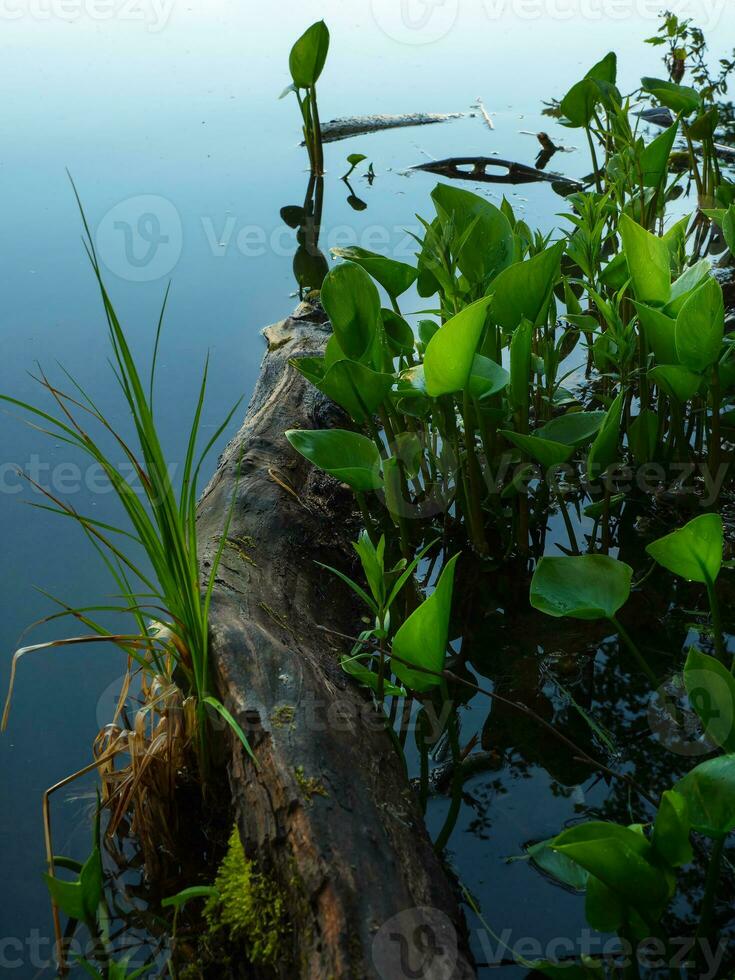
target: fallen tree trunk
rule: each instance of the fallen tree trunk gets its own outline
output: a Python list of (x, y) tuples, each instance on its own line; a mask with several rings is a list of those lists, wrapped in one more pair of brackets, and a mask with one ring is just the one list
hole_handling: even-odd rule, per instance
[(249, 736), (260, 766), (256, 768), (233, 737), (229, 775), (245, 852), (276, 883), (288, 914), (291, 936), (278, 975), (305, 978), (361, 978), (443, 980), (475, 976), (465, 949), (462, 918), (453, 888), (433, 850), (400, 759), (380, 715), (339, 667), (338, 655), (345, 647), (316, 625), (352, 634), (356, 614), (346, 588), (316, 565), (314, 559), (343, 566), (355, 528), (351, 493), (313, 468), (290, 448), (282, 433), (289, 428), (316, 428), (339, 424), (340, 412), (288, 364), (290, 358), (321, 353), (330, 333), (322, 313), (303, 303), (292, 317), (264, 331), (269, 346), (245, 422), (225, 452), (200, 504), (199, 533), (205, 570), (211, 565), (234, 494), (236, 499), (211, 606), (212, 665), (223, 699)]

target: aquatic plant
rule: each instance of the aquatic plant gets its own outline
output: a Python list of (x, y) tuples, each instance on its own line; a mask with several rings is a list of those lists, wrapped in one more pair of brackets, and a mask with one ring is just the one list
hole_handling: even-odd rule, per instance
[(304, 141), (307, 148), (312, 174), (323, 175), (324, 169), (322, 134), (317, 99), (316, 84), (324, 68), (329, 48), (329, 31), (324, 21), (318, 21), (310, 26), (292, 47), (289, 58), (289, 66), (292, 82), (281, 94), (281, 98), (293, 92), (296, 96), (301, 113)]
[[(179, 772), (192, 767), (206, 783), (210, 762), (210, 712), (223, 718), (252, 756), (249, 744), (239, 725), (215, 695), (209, 656), (208, 618), (213, 586), (227, 533), (225, 526), (207, 577), (203, 581), (196, 532), (197, 499), (202, 463), (240, 405), (236, 405), (203, 446), (198, 445), (207, 378), (206, 365), (195, 406), (178, 490), (158, 433), (153, 409), (156, 363), (166, 303), (165, 299), (158, 319), (150, 378), (143, 380), (104, 282), (89, 227), (82, 211), (86, 248), (101, 295), (112, 354), (112, 372), (130, 414), (137, 450), (128, 436), (117, 431), (101, 408), (68, 373), (66, 391), (50, 381), (42, 369), (37, 379), (57, 414), (3, 394), (1, 399), (29, 415), (31, 423), (56, 441), (80, 451), (105, 472), (125, 518), (125, 525), (113, 525), (84, 514), (39, 485), (48, 502), (43, 508), (75, 521), (99, 554), (117, 591), (116, 598), (98, 606), (74, 606), (56, 599), (60, 611), (48, 617), (47, 622), (72, 618), (92, 632), (20, 648), (14, 655), (2, 726), (7, 726), (18, 662), (28, 654), (97, 642), (114, 645), (124, 653), (130, 669), (140, 673), (140, 706), (131, 732), (119, 720), (133, 679), (129, 674), (121, 693), (116, 714), (96, 738), (94, 766), (102, 775), (104, 804), (112, 811), (107, 833), (113, 834), (124, 815), (132, 814), (134, 830), (146, 848), (151, 872), (156, 868), (158, 847), (176, 828), (172, 810)], [(132, 629), (127, 633), (112, 632), (97, 620), (101, 613), (132, 617)], [(140, 487), (133, 487), (112, 455), (108, 443), (132, 466)]]

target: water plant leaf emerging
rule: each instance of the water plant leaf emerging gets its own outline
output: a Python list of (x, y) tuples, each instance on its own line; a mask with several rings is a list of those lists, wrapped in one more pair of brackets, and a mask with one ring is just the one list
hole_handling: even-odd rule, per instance
[(632, 568), (625, 563), (604, 555), (584, 555), (580, 556), (543, 557), (538, 564), (531, 583), (530, 602), (533, 607), (555, 618), (568, 617), (585, 620), (612, 618), (628, 599), (631, 586)]
[(718, 575), (722, 564), (723, 544), (723, 529), (722, 518), (717, 514), (705, 514), (693, 519), (683, 527), (649, 544), (646, 550), (659, 564), (675, 574), (687, 580), (706, 584), (715, 580)]
[(328, 29), (324, 21), (318, 21), (309, 27), (293, 46), (289, 58), (289, 68), (294, 84), (300, 88), (308, 88), (315, 85), (323, 70), (328, 52), (330, 36)]
[(287, 439), (298, 452), (321, 469), (358, 491), (367, 491), (382, 488), (382, 479), (380, 473), (380, 457), (374, 442), (365, 436), (346, 430), (336, 428), (325, 430), (290, 430), (286, 432)]
[(476, 350), (484, 326), (491, 297), (484, 297), (468, 306), (449, 320), (436, 332), (427, 345), (424, 360), (424, 369), (427, 392), (432, 398), (462, 390), (467, 384), (473, 365)]
[[(391, 661), (391, 668), (397, 677), (408, 687), (419, 692), (426, 691), (442, 683), (440, 675), (444, 666), (448, 637), (455, 568), (459, 555), (455, 555), (445, 565), (434, 592), (411, 614), (401, 626), (394, 637), (392, 649), (395, 656)], [(433, 673), (412, 669), (400, 661), (406, 661)]]

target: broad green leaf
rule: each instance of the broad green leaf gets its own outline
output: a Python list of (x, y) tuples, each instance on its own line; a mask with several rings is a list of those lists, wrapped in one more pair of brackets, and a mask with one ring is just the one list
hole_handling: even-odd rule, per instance
[(510, 375), (508, 371), (491, 359), (481, 354), (475, 354), (467, 387), (471, 397), (480, 400), (489, 398), (506, 388), (510, 379)]
[(415, 346), (415, 337), (411, 327), (404, 318), (392, 310), (384, 308), (381, 311), (381, 316), (388, 346), (392, 354), (397, 356), (411, 354)]
[(719, 514), (709, 513), (695, 518), (683, 527), (649, 544), (646, 550), (659, 564), (675, 574), (687, 580), (701, 583), (714, 582), (721, 568), (723, 552), (723, 528), (722, 519)]
[[(483, 284), (511, 264), (513, 257), (513, 239), (512, 228), (505, 214), (486, 199), (469, 191), (444, 184), (437, 184), (431, 195), (442, 224), (448, 230), (460, 271), (472, 284)], [(455, 250), (461, 246), (458, 256)]]
[(655, 457), (658, 440), (659, 419), (657, 413), (649, 409), (645, 409), (630, 422), (628, 429), (628, 441), (630, 449), (636, 461), (640, 464), (651, 462)]
[(631, 586), (632, 568), (625, 563), (605, 555), (582, 555), (584, 556), (542, 557), (537, 566), (531, 583), (530, 596), (531, 606), (555, 618), (568, 617), (585, 620), (593, 620), (613, 617), (629, 598)]
[(551, 847), (554, 838), (527, 846), (526, 851), (532, 862), (545, 873), (562, 884), (577, 891), (584, 891), (588, 878), (588, 873), (576, 863)]
[(380, 473), (381, 462), (378, 450), (372, 441), (361, 434), (336, 428), (325, 430), (290, 430), (285, 433), (288, 440), (297, 451), (319, 468), (358, 491), (366, 491), (378, 489), (384, 485)]
[(546, 470), (567, 462), (574, 453), (574, 446), (550, 440), (534, 435), (525, 435), (506, 429), (500, 429), (499, 433), (524, 452), (531, 456)]
[(622, 390), (614, 400), (607, 412), (588, 454), (587, 463), (587, 474), (589, 479), (597, 479), (617, 460), (620, 435), (621, 420), (624, 397)]
[(667, 173), (667, 165), (679, 126), (678, 120), (645, 147), (640, 155), (639, 162), (643, 178), (643, 182), (646, 187), (658, 187), (664, 179)]
[(665, 314), (675, 319), (682, 307), (692, 294), (711, 275), (711, 262), (705, 258), (689, 266), (685, 270), (672, 284), (670, 298), (664, 310)]
[(510, 381), (508, 389), (509, 402), (513, 411), (519, 411), (527, 416), (529, 404), (529, 388), (531, 373), (531, 353), (533, 338), (533, 324), (529, 321), (524, 319), (513, 333), (510, 346)]
[[(427, 691), (441, 683), (440, 675), (444, 667), (448, 636), (455, 568), (459, 555), (455, 555), (445, 565), (434, 592), (406, 619), (395, 635), (392, 646), (394, 657), (391, 661), (391, 670), (408, 688), (420, 692)], [(428, 673), (412, 669), (394, 658), (396, 657), (410, 664), (434, 672)]]
[(352, 167), (356, 166), (367, 158), (367, 156), (363, 154), (359, 153), (352, 153), (347, 156), (347, 161)]
[(665, 874), (648, 861), (653, 850), (644, 837), (631, 829), (611, 824), (594, 822), (575, 827), (559, 835), (552, 846), (561, 853), (578, 863), (619, 897), (625, 904), (637, 909), (646, 921), (657, 921), (670, 897), (670, 884)]
[(378, 282), (393, 299), (397, 298), (413, 284), (417, 276), (417, 269), (407, 264), (357, 246), (337, 247), (331, 249), (332, 255), (352, 262), (360, 266)]
[(354, 360), (366, 362), (377, 368), (382, 367), (379, 354), (382, 325), (380, 300), (377, 288), (366, 271), (354, 262), (345, 262), (332, 268), (323, 281), (321, 292), (321, 301), (328, 316), (340, 347), (346, 356)]
[(698, 391), (702, 382), (702, 377), (680, 364), (663, 364), (651, 369), (648, 373), (649, 381), (661, 388), (668, 396), (683, 404), (691, 399)]
[(424, 358), (424, 369), (427, 391), (431, 398), (463, 390), (468, 381), (479, 341), (485, 324), (488, 308), (492, 297), (487, 296), (466, 307), (444, 324), (433, 336), (426, 347)]
[(640, 82), (643, 90), (654, 96), (661, 104), (672, 110), (676, 114), (681, 113), (688, 115), (698, 109), (701, 103), (701, 98), (695, 89), (668, 81), (650, 77), (643, 77)]
[(694, 830), (714, 838), (723, 837), (735, 829), (735, 755), (729, 754), (705, 761), (699, 765), (675, 785), (674, 790), (684, 797), (687, 803), (690, 823)]
[(425, 373), (423, 364), (419, 364), (405, 370), (400, 373), (396, 386), (397, 394), (403, 397), (426, 397), (428, 393), (427, 391)]
[(300, 88), (309, 88), (313, 86), (321, 75), (327, 56), (330, 38), (328, 29), (323, 21), (318, 21), (310, 26), (292, 47), (289, 58), (289, 68), (294, 84)]
[(595, 108), (601, 97), (601, 89), (594, 79), (585, 78), (574, 84), (562, 99), (559, 107), (562, 118), (562, 124), (575, 128), (587, 127), (593, 118)]
[(717, 659), (707, 655), (693, 647), (689, 652), (684, 670), (684, 680), (691, 705), (703, 724), (704, 733), (708, 740), (718, 745), (727, 753), (735, 753), (735, 676)]
[(628, 215), (624, 214), (620, 218), (619, 229), (636, 299), (644, 303), (665, 304), (669, 299), (671, 288), (671, 281), (669, 247), (664, 239), (652, 234), (635, 222)]
[(598, 878), (593, 875), (589, 875), (585, 898), (585, 916), (589, 925), (601, 932), (616, 932), (626, 918), (626, 904), (618, 894), (609, 888)]
[(689, 863), (694, 858), (690, 838), (690, 828), (687, 803), (683, 796), (674, 791), (669, 790), (664, 792), (655, 819), (651, 840), (652, 846), (666, 861), (672, 867), (678, 867)]
[(100, 849), (95, 847), (87, 860), (82, 867), (78, 880), (71, 882), (46, 874), (44, 878), (53, 901), (62, 912), (71, 919), (86, 922), (96, 921), (97, 910), (102, 897), (103, 887), (103, 876)]
[(344, 359), (335, 362), (325, 373), (320, 380), (313, 382), (323, 393), (346, 410), (355, 422), (362, 424), (366, 422), (385, 401), (392, 388), (395, 379), (392, 374), (380, 373), (358, 362)]
[(641, 328), (649, 347), (653, 351), (657, 364), (678, 364), (679, 360), (676, 348), (675, 332), (676, 321), (659, 309), (651, 307), (639, 302), (635, 302)]
[(688, 126), (689, 136), (695, 140), (706, 140), (714, 137), (719, 121), (719, 112), (716, 106), (713, 106), (706, 111), (702, 111), (694, 121)]
[(595, 79), (613, 85), (616, 83), (617, 75), (617, 56), (614, 51), (610, 51), (588, 71), (585, 77)]
[(593, 438), (600, 428), (606, 416), (605, 411), (593, 411), (589, 412), (569, 412), (548, 422), (536, 431), (537, 436), (570, 446), (577, 447), (583, 446)]
[(716, 279), (710, 278), (687, 299), (677, 316), (675, 333), (677, 354), (681, 363), (694, 372), (702, 372), (716, 362), (719, 357), (724, 334), (724, 305), (722, 289)]
[(558, 242), (529, 259), (510, 266), (497, 276), (493, 284), (493, 294), (492, 313), (496, 321), (507, 331), (514, 331), (523, 319), (527, 319), (535, 326), (545, 314), (553, 287), (560, 278), (560, 264), (565, 245), (564, 242)]

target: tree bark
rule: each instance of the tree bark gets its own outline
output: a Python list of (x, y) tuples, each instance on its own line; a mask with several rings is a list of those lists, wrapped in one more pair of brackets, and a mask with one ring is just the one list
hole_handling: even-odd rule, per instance
[(321, 428), (345, 423), (343, 415), (288, 364), (291, 358), (322, 353), (331, 331), (321, 311), (302, 303), (292, 317), (263, 331), (269, 346), (244, 424), (223, 455), (201, 502), (198, 531), (205, 571), (210, 569), (234, 495), (234, 507), (211, 606), (211, 663), (222, 698), (248, 735), (259, 764), (256, 769), (236, 739), (230, 739), (230, 779), (240, 832), (247, 855), (277, 882), (290, 922), (289, 948), (284, 953), (280, 976), (310, 978), (458, 980), (475, 976), (466, 948), (463, 921), (454, 890), (432, 847), (393, 741), (371, 703), (338, 665), (345, 644), (317, 628), (319, 624), (351, 635), (358, 627), (348, 590), (314, 561), (345, 566), (356, 527), (350, 491), (318, 471), (292, 450), (283, 435), (288, 428)]

